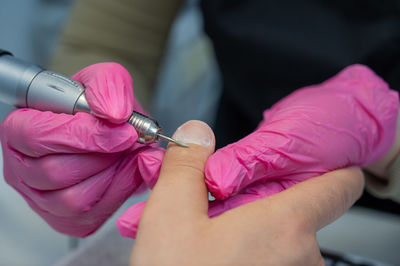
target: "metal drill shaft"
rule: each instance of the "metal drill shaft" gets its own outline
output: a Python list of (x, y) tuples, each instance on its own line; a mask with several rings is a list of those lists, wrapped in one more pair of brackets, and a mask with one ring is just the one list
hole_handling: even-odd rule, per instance
[(160, 138), (169, 142), (172, 142), (182, 147), (189, 147), (188, 145), (182, 142), (169, 137), (165, 136), (161, 134), (157, 134)]
[(166, 136), (162, 135), (162, 129), (159, 125), (157, 121), (143, 114), (134, 111), (128, 121), (136, 130), (138, 133), (138, 142), (141, 143), (146, 144), (150, 143), (157, 142), (160, 138), (169, 142), (172, 142), (180, 146), (185, 147), (189, 147), (185, 143), (178, 141)]

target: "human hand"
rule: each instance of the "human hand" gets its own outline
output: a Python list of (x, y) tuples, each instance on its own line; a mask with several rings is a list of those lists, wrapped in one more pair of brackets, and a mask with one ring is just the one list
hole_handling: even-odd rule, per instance
[[(347, 68), (334, 77), (323, 83), (298, 90), (285, 98), (264, 113), (264, 119), (256, 131), (243, 139), (216, 151), (208, 160), (205, 173), (207, 187), (217, 199), (209, 204), (209, 216), (214, 217), (228, 210), (249, 202), (275, 194), (309, 178), (321, 175), (330, 171), (355, 165), (362, 167), (367, 166), (381, 157), (389, 150), (396, 131), (396, 121), (398, 106), (398, 96), (396, 92), (389, 90), (387, 84), (368, 68), (359, 64)], [(141, 202), (132, 206), (118, 219), (117, 225), (122, 235), (134, 238), (145, 203)], [(149, 185), (154, 185), (155, 179)], [(161, 158), (157, 161), (161, 165)]]
[(114, 63), (103, 63), (89, 66), (72, 77), (83, 83), (86, 88), (85, 94), (93, 114), (79, 113), (75, 115), (57, 114), (29, 109), (19, 109), (14, 111), (2, 122), (0, 131), (4, 163), (4, 176), (6, 181), (23, 196), (30, 206), (36, 212), (57, 231), (73, 236), (82, 237), (89, 235), (99, 228), (107, 219), (132, 193), (141, 191), (145, 187), (143, 180), (158, 175), (159, 165), (154, 166), (152, 158), (163, 157), (163, 150), (157, 148), (136, 143), (137, 134), (134, 128), (126, 122), (134, 109), (143, 113), (142, 107), (134, 100), (131, 76), (123, 67)]
[(387, 84), (370, 69), (361, 65), (354, 65), (346, 68), (338, 74), (325, 82), (298, 90), (286, 97), (264, 112), (264, 119), (255, 132), (237, 142), (219, 150), (209, 158), (206, 168), (206, 182), (210, 191), (218, 199), (213, 203), (222, 207), (213, 210), (212, 216), (217, 215), (230, 208), (279, 192), (307, 179), (337, 169), (352, 166), (365, 167), (383, 157), (391, 147), (395, 136), (399, 101), (397, 92), (390, 90)]
[(315, 236), (316, 231), (333, 221), (345, 212), (363, 192), (363, 179), (360, 169), (352, 168), (334, 171), (296, 185), (285, 191), (226, 212), (215, 218), (208, 218), (208, 199), (207, 188), (204, 182), (204, 167), (207, 159), (214, 150), (214, 139), (211, 129), (199, 122), (188, 122), (178, 129), (174, 137), (189, 144), (190, 148), (183, 148), (170, 144), (165, 155), (160, 175), (144, 209), (131, 259), (131, 265), (305, 265), (324, 265)]

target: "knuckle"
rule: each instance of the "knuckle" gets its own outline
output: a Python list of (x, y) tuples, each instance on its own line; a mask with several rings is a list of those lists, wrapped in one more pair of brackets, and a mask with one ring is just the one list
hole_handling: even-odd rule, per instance
[[(176, 169), (173, 171), (179, 171), (185, 173), (190, 172), (188, 173), (199, 174), (204, 176), (205, 168), (205, 164), (208, 157), (200, 150), (178, 149), (180, 150), (170, 150), (166, 155), (164, 162), (163, 167), (166, 167), (171, 170)], [(169, 161), (165, 164), (165, 160)]]
[(68, 189), (67, 189), (62, 198), (61, 203), (63, 207), (63, 211), (65, 214), (72, 215), (79, 215), (86, 212), (90, 211), (92, 207), (92, 204), (90, 204), (76, 195), (75, 193), (69, 193)]
[(37, 164), (38, 170), (40, 173), (43, 179), (45, 179), (49, 181), (54, 181), (58, 179), (64, 179), (61, 177), (64, 177), (68, 171), (68, 168), (65, 167), (65, 164), (53, 156), (49, 155), (42, 158), (41, 159)]
[(129, 74), (126, 68), (120, 64), (115, 62), (111, 62), (109, 63), (105, 63), (105, 71), (115, 71), (114, 73), (125, 75), (125, 74)]
[(175, 161), (169, 166), (172, 167), (186, 173), (190, 172), (195, 174), (204, 176), (204, 163), (203, 163), (200, 161), (193, 161), (183, 158)]

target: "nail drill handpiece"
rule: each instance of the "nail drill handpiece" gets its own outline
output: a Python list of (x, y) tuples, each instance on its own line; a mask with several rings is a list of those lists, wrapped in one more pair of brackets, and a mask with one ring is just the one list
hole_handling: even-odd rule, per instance
[[(63, 75), (50, 71), (45, 70), (38, 66), (23, 61), (17, 58), (13, 57), (11, 53), (0, 49), (0, 101), (21, 108), (30, 108), (45, 111), (52, 111), (56, 113), (61, 113), (74, 114), (78, 112), (83, 112), (90, 113), (91, 111), (85, 96), (85, 89), (83, 85), (77, 81)], [(131, 124), (136, 130), (138, 134), (138, 142), (144, 144), (150, 144), (158, 141), (161, 139), (171, 142), (183, 147), (189, 147), (186, 144), (163, 135), (162, 130), (157, 121), (143, 114), (134, 111), (127, 122)]]

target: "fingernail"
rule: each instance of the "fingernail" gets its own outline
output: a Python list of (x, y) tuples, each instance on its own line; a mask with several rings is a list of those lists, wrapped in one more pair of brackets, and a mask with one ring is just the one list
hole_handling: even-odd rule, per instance
[(212, 129), (205, 123), (201, 121), (196, 120), (192, 120), (187, 122), (181, 126), (177, 129), (173, 136), (174, 139), (181, 141), (185, 143), (190, 143), (199, 145), (204, 146), (210, 146), (214, 145), (214, 135)]

